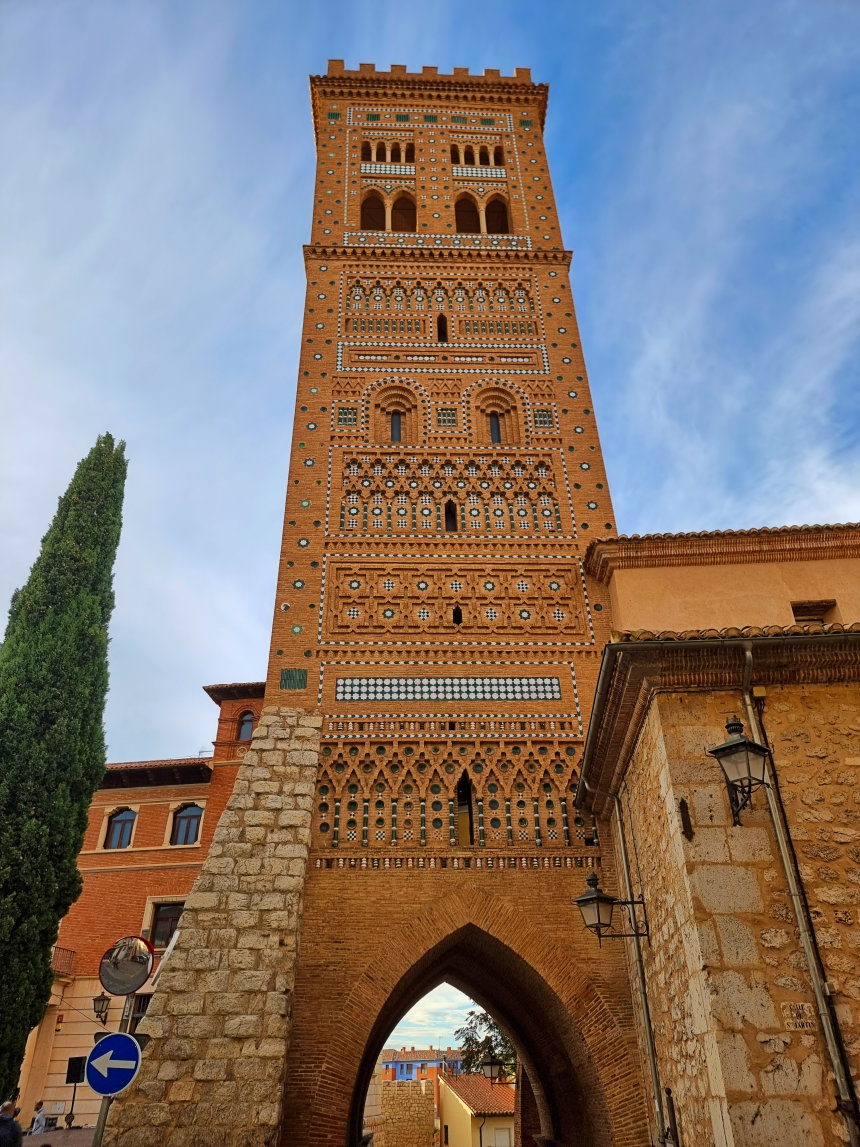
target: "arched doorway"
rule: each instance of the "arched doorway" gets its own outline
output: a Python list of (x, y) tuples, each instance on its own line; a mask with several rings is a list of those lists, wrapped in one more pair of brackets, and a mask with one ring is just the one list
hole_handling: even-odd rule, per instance
[[(650, 1140), (623, 954), (602, 952), (600, 963), (584, 959), (562, 902), (546, 928), (547, 907), (515, 908), (505, 898), (471, 888), (425, 902), (421, 911), (384, 912), (377, 903), (373, 912), (354, 912), (348, 933), (343, 930), (343, 903), (311, 899), (307, 905), (295, 994), (281, 1143), (360, 1147), (365, 1098), (378, 1057), (401, 1017), (434, 987), (446, 982), (463, 992), (497, 1019), (514, 1041), (523, 1070), (524, 1146), (540, 1140), (548, 1147), (608, 1147), (619, 1142), (644, 1147)], [(498, 881), (526, 878), (524, 873), (496, 874)], [(337, 951), (328, 936), (340, 933), (342, 943)], [(311, 926), (307, 913), (329, 917)], [(371, 950), (358, 966), (354, 956)]]
[(599, 1084), (584, 1047), (562, 1004), (543, 981), (514, 951), (474, 926), (467, 926), (433, 949), (403, 979), (376, 1019), (358, 1073), (350, 1114), (348, 1146), (360, 1145), (365, 1095), (376, 1060), (390, 1031), (404, 1012), (435, 986), (445, 981), (477, 1001), (505, 1027), (516, 1047), (533, 1100), (543, 1140), (563, 1144), (589, 1145), (612, 1141), (597, 1133), (595, 1125), (608, 1127), (609, 1115), (602, 1100)]

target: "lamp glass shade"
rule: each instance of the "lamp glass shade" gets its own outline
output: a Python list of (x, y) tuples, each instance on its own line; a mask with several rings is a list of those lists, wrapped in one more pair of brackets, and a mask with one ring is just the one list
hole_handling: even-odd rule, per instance
[(754, 742), (742, 738), (735, 741), (731, 741), (710, 751), (711, 755), (716, 757), (722, 769), (728, 784), (735, 787), (764, 784), (767, 749)]
[(616, 901), (614, 897), (603, 892), (595, 883), (588, 891), (576, 898), (575, 902), (579, 908), (585, 927), (593, 931), (600, 933), (607, 931), (611, 928), (613, 912)]
[(502, 1066), (502, 1062), (490, 1054), (481, 1064), (482, 1071), (486, 1078), (492, 1081), (498, 1079)]
[(110, 998), (103, 992), (93, 998), (93, 1010), (96, 1017), (100, 1020), (104, 1020), (108, 1012), (110, 1002)]

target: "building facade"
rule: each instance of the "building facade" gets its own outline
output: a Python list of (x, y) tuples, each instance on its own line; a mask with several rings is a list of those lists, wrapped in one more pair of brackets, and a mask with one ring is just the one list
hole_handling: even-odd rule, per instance
[(445, 1075), (440, 1078), (439, 1122), (441, 1147), (513, 1147), (515, 1140), (515, 1087), (508, 1083), (492, 1083), (481, 1074)]
[[(858, 1142), (854, 1085), (857, 961), (854, 785), (858, 667), (858, 529), (849, 527), (617, 539), (543, 142), (547, 92), (527, 72), (442, 75), (335, 62), (311, 83), (317, 162), (296, 415), (269, 664), (259, 720), (185, 907), (177, 941), (140, 1027), (150, 1038), (139, 1077), (112, 1110), (105, 1141), (113, 1145), (359, 1145), (368, 1086), (389, 1034), (410, 1007), (443, 980), (461, 989), (501, 1021), (518, 1048), (515, 1143), (634, 1147), (661, 1142), (737, 1147)], [(769, 782), (735, 826), (717, 765), (706, 753), (736, 706), (759, 741), (772, 737)], [(571, 905), (589, 876), (619, 901), (638, 900), (643, 935), (597, 943)]]
[(55, 978), (51, 999), (41, 1024), (31, 1033), (21, 1074), (19, 1102), (26, 1117), (40, 1098), (61, 1129), (74, 1101), (75, 1125), (93, 1124), (101, 1102), (89, 1088), (65, 1083), (69, 1059), (87, 1055), (98, 1032), (121, 1030), (135, 1032), (149, 1005), (153, 988), (150, 982), (132, 997), (111, 997), (103, 1024), (96, 1016), (92, 1001), (103, 993), (98, 974), (101, 957), (120, 937), (141, 934), (153, 943), (157, 965), (176, 928), (188, 893), (201, 870), (217, 825), (233, 789), (243, 745), (248, 743), (262, 707), (263, 682), (206, 686), (206, 692), (219, 707), (218, 725), (212, 757), (110, 763), (91, 805), (86, 838), (77, 862), (83, 878), (83, 892), (62, 922), (54, 953)]

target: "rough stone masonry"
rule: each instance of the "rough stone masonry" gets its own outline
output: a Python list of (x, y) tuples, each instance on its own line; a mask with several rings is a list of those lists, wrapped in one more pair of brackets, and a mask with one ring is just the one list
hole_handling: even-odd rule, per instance
[(138, 1031), (150, 1036), (139, 1075), (131, 1088), (114, 1102), (103, 1142), (110, 1147), (147, 1147), (168, 1142), (172, 1147), (269, 1147), (278, 1139), (290, 1021), (291, 999), (309, 843), (311, 812), (319, 754), (320, 717), (290, 707), (264, 708), (204, 866), (186, 902), (177, 943), (160, 977), (147, 1016)]

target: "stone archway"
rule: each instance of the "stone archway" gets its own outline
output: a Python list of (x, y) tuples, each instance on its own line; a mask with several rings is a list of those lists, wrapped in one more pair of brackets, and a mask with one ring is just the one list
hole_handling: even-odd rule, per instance
[[(317, 909), (328, 910), (311, 892), (306, 909), (294, 997), (293, 1034), (287, 1068), (281, 1144), (334, 1144), (355, 1147), (360, 1143), (365, 1095), (378, 1054), (401, 1015), (443, 980), (468, 994), (505, 1024), (517, 1045), (533, 1098), (541, 1142), (572, 1147), (644, 1146), (650, 1141), (623, 960), (612, 955), (588, 966), (572, 943), (560, 948), (555, 927), (541, 928), (539, 919), (493, 893), (462, 888), (403, 920), (401, 927), (387, 929), (388, 942), (356, 968), (356, 948), (345, 937), (335, 950), (326, 942), (324, 920), (313, 920)], [(340, 979), (344, 987), (338, 999), (325, 983)], [(351, 985), (341, 978), (351, 963)]]

